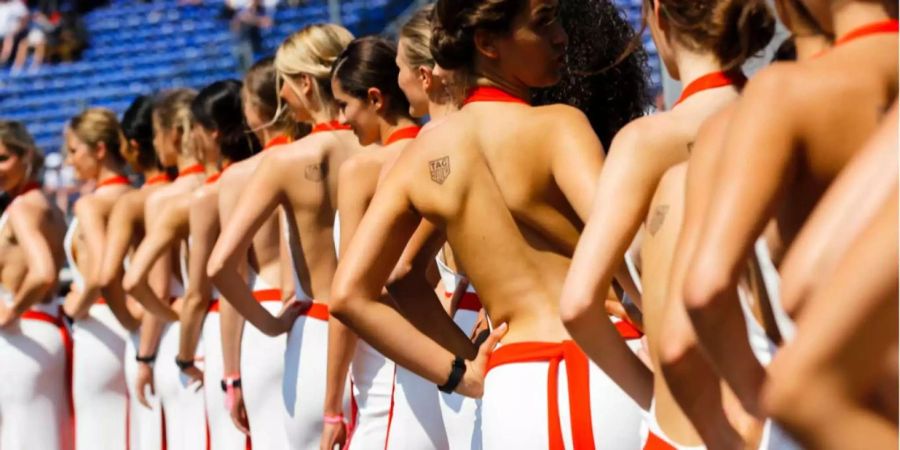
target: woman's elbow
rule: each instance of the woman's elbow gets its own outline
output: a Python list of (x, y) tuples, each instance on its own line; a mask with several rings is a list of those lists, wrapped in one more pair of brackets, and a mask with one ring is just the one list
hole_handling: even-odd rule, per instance
[(577, 326), (584, 318), (589, 316), (594, 309), (594, 301), (590, 296), (582, 293), (571, 295), (564, 294), (560, 301), (560, 317), (566, 328), (572, 332), (572, 329)]
[(122, 280), (122, 286), (125, 291), (130, 295), (134, 295), (140, 285), (145, 278), (135, 270), (126, 271)]
[(229, 260), (222, 252), (215, 248), (212, 254), (211, 254), (206, 266), (207, 276), (215, 283), (219, 283), (222, 277), (226, 275), (226, 270), (229, 265)]
[(684, 305), (689, 314), (693, 318), (699, 315), (705, 315), (711, 312), (717, 305), (718, 300), (730, 290), (735, 288), (731, 274), (721, 264), (713, 263), (704, 264), (702, 262), (693, 266), (689, 271), (683, 287)]
[(28, 277), (30, 284), (40, 291), (45, 292), (51, 290), (55, 285), (58, 279), (56, 274), (49, 270), (34, 270), (30, 272)]

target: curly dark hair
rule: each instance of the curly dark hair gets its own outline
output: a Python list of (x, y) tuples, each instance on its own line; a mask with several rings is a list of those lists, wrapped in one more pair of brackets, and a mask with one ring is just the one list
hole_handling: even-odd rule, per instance
[(569, 45), (567, 49), (567, 63), (560, 83), (552, 87), (532, 91), (534, 105), (561, 103), (576, 107), (585, 113), (604, 147), (608, 149), (615, 134), (629, 122), (643, 115), (652, 102), (648, 76), (647, 53), (640, 44), (640, 40), (619, 9), (609, 0), (562, 0), (560, 4), (560, 19), (569, 37)]

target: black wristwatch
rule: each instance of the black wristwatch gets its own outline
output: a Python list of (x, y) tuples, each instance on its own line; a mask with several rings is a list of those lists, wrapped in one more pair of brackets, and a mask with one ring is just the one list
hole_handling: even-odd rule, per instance
[(228, 387), (235, 388), (241, 388), (241, 378), (227, 378), (222, 380), (221, 381), (221, 388), (223, 392), (227, 392)]
[(446, 393), (452, 393), (458, 386), (461, 381), (466, 370), (465, 360), (461, 357), (458, 356), (453, 360), (451, 372), (446, 383), (438, 387), (439, 390)]
[(135, 355), (135, 359), (138, 363), (151, 364), (155, 361), (156, 357), (156, 353), (146, 356)]
[(194, 360), (192, 359), (185, 360), (179, 359), (176, 355), (175, 360), (175, 362), (178, 367), (181, 371), (184, 371), (192, 367), (194, 367)]

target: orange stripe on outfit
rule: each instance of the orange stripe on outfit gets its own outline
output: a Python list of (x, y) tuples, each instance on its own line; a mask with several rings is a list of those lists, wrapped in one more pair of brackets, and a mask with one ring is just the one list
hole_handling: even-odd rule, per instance
[(62, 309), (60, 306), (59, 316), (55, 317), (42, 311), (28, 310), (22, 314), (21, 319), (35, 320), (42, 321), (57, 327), (60, 332), (61, 337), (64, 344), (66, 358), (65, 369), (68, 391), (68, 407), (69, 413), (72, 418), (72, 435), (74, 440), (75, 432), (75, 419), (73, 393), (72, 387), (73, 373), (73, 343), (71, 335), (67, 327), (62, 320)]
[(171, 181), (168, 174), (164, 172), (146, 179), (143, 186), (151, 186), (157, 184), (163, 183), (167, 183)]
[(702, 76), (686, 86), (677, 102), (673, 106), (673, 108), (677, 106), (695, 94), (708, 90), (728, 86), (734, 86), (739, 90), (743, 88), (747, 81), (746, 77), (742, 72), (738, 71), (727, 72), (719, 71)]
[(614, 324), (619, 333), (622, 338), (626, 340), (639, 339), (643, 337), (644, 333), (639, 329), (632, 323), (626, 319), (622, 319), (622, 320)]
[(560, 362), (565, 360), (569, 394), (569, 407), (572, 432), (572, 442), (576, 449), (595, 449), (592, 422), (589, 380), (589, 363), (587, 357), (574, 342), (569, 340), (560, 343), (522, 342), (504, 345), (498, 348), (489, 358), (487, 371), (504, 364), (535, 362), (549, 362), (547, 392), (548, 406), (549, 450), (564, 450), (559, 410), (558, 380)]
[(397, 130), (390, 134), (384, 143), (385, 146), (389, 145), (398, 141), (408, 139), (414, 139), (419, 133), (422, 127), (416, 126), (409, 126)]
[[(481, 305), (480, 299), (476, 293), (470, 292), (466, 292), (461, 299), (457, 307), (458, 310), (463, 310), (475, 312), (479, 312), (482, 308), (482, 303)], [(453, 296), (453, 292), (445, 292), (445, 296), (448, 300)]]
[(272, 138), (265, 143), (263, 150), (269, 149), (270, 148), (276, 146), (287, 144), (291, 142), (291, 138), (286, 135), (279, 135)]
[(187, 175), (204, 173), (205, 171), (204, 167), (199, 164), (194, 164), (183, 169), (179, 171), (178, 176), (179, 178), (183, 176), (187, 176)]
[(890, 20), (880, 21), (860, 27), (851, 31), (845, 35), (837, 39), (834, 44), (835, 47), (843, 45), (847, 43), (861, 38), (879, 34), (897, 34), (900, 29), (900, 21), (893, 19)]
[(642, 450), (676, 450), (675, 448), (656, 435), (651, 431), (649, 433), (647, 441), (644, 446)]
[(318, 123), (314, 125), (310, 133), (311, 134), (328, 131), (351, 130), (351, 127), (347, 125), (342, 125), (338, 120), (333, 120), (329, 122)]

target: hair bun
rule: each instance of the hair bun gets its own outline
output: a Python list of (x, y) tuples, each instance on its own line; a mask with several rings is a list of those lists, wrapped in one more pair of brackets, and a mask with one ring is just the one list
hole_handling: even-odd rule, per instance
[(456, 70), (466, 65), (472, 61), (475, 49), (472, 34), (461, 27), (452, 32), (439, 25), (435, 25), (431, 39), (431, 52), (437, 64), (446, 69), (451, 70)]
[(726, 70), (734, 69), (740, 66), (747, 60), (766, 48), (774, 35), (775, 27), (775, 19), (769, 7), (764, 0), (723, 0), (717, 15), (721, 19), (717, 22), (722, 24), (719, 34), (716, 38), (715, 52)]

